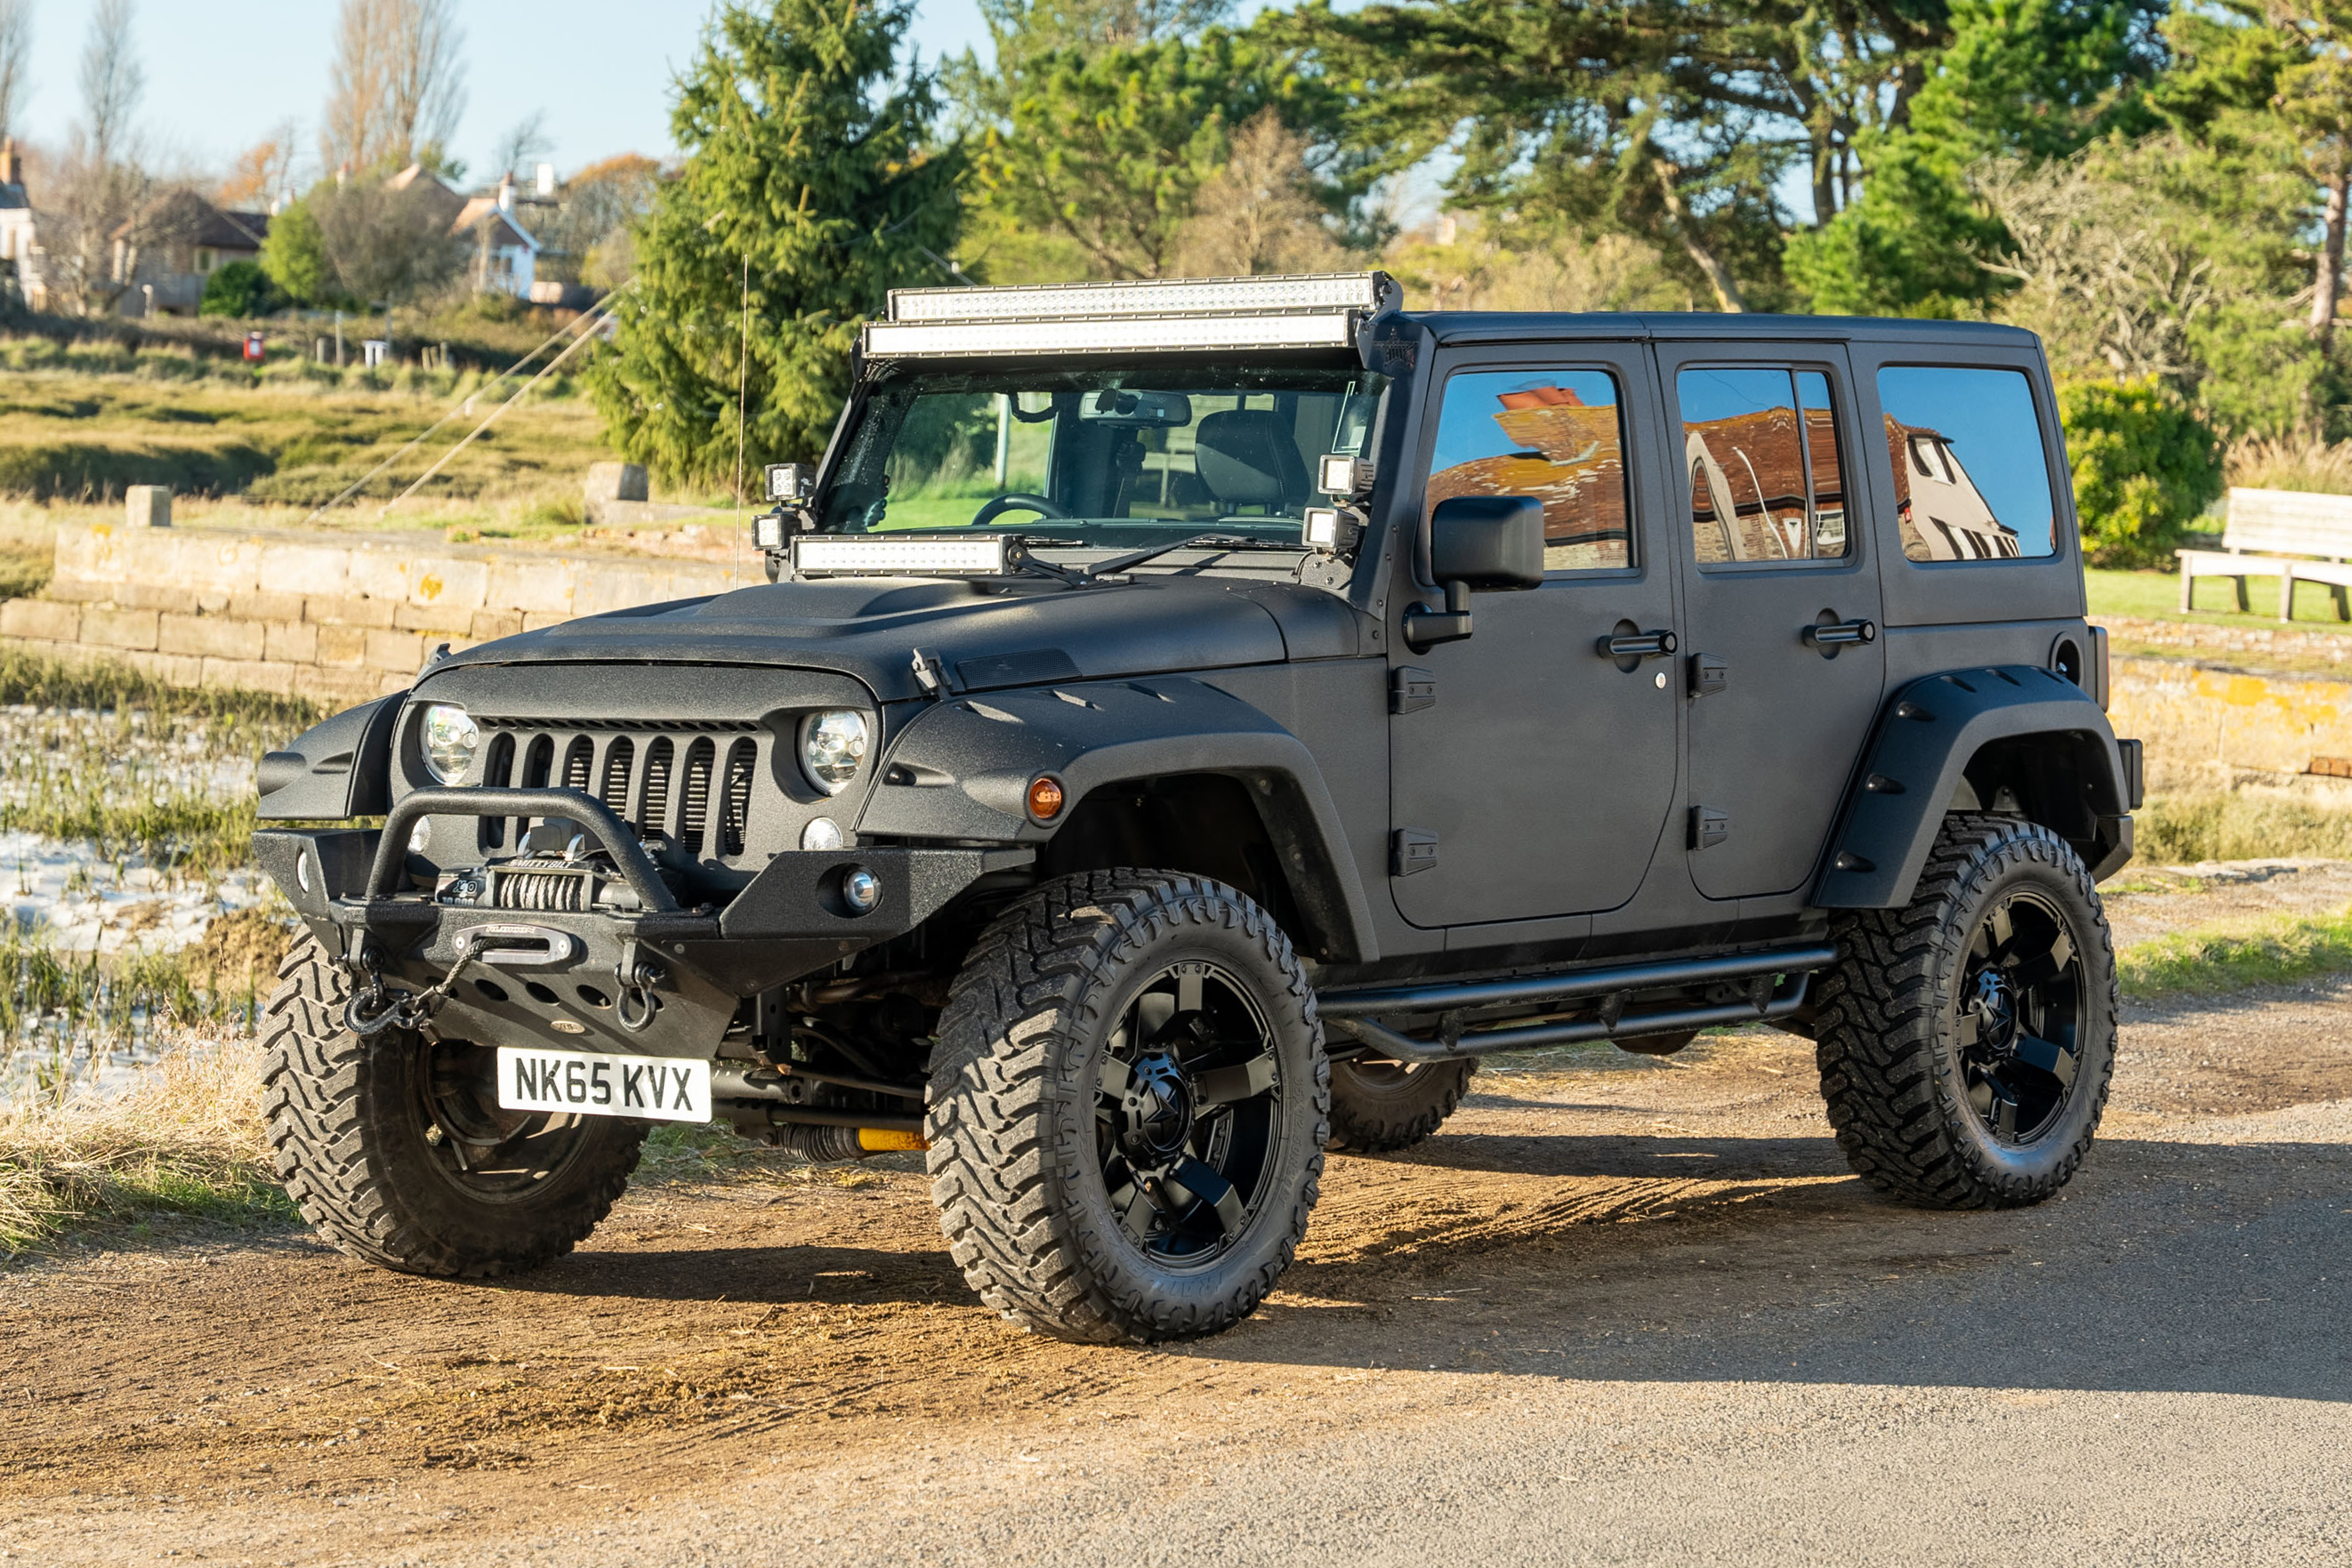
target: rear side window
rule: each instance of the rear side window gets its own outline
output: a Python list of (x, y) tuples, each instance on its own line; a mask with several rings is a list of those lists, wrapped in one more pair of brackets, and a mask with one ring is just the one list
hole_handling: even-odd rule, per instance
[(1603, 370), (1561, 370), (1457, 373), (1446, 382), (1427, 494), (1431, 505), (1460, 495), (1531, 496), (1542, 504), (1545, 515), (1545, 565), (1551, 571), (1622, 569), (1632, 564), (1621, 400), (1615, 377)]
[(1877, 374), (1904, 554), (1916, 561), (1977, 560), (2046, 557), (2054, 552), (2054, 504), (2044, 448), (2026, 374), (2003, 369), (1940, 367), (1885, 367)]
[(1849, 552), (1843, 473), (1828, 379), (1819, 372), (1759, 366), (1686, 369), (1676, 377), (1688, 472), (1695, 556), (1702, 565), (1750, 564), (1841, 559)]

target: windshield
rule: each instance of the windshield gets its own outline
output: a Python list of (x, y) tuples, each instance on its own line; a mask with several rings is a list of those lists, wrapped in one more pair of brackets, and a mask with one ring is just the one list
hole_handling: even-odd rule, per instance
[(1367, 455), (1384, 378), (1360, 369), (1274, 367), (1189, 371), (1126, 367), (1006, 372), (918, 373), (874, 388), (823, 501), (823, 527), (847, 532), (979, 528), (1019, 532), (1036, 541), (1123, 549), (1208, 530), (1286, 545), (1300, 541), (1305, 508), (1324, 503), (1314, 488), (1318, 459), (1327, 454)]

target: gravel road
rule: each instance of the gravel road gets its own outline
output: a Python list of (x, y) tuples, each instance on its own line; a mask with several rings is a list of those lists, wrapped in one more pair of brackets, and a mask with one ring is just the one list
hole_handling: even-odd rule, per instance
[(1307, 1249), (1265, 1311), (1222, 1339), (1165, 1351), (1066, 1347), (1010, 1333), (973, 1305), (944, 1258), (912, 1168), (650, 1183), (579, 1256), (504, 1290), (406, 1280), (352, 1266), (299, 1234), (120, 1246), (0, 1273), (0, 1556), (30, 1563), (2342, 1563), (2352, 1558), (2352, 1347), (2345, 1330), (2352, 1240), (2352, 980), (2131, 1012), (2103, 1142), (2061, 1198), (2032, 1211), (1943, 1216), (1883, 1204), (1846, 1176), (1821, 1115), (1805, 1043), (1764, 1031), (1716, 1040), (1664, 1061), (1599, 1052), (1482, 1076), (1459, 1119), (1409, 1156), (1333, 1160)]

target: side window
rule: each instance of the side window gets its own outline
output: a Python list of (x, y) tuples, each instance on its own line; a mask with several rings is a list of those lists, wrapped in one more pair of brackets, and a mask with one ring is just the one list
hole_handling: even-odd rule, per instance
[(1676, 379), (1683, 422), (1696, 559), (1703, 565), (1840, 559), (1849, 554), (1844, 476), (1828, 378), (1820, 372), (1761, 367), (1685, 369)]
[(1465, 494), (1528, 496), (1541, 501), (1545, 515), (1545, 563), (1549, 570), (1601, 570), (1632, 565), (1621, 398), (1615, 377), (1603, 370), (1456, 373), (1445, 384), (1428, 490), (1429, 504)]
[(2027, 376), (2017, 370), (1886, 366), (1877, 374), (1904, 554), (1918, 562), (2047, 557), (2055, 550), (2054, 504), (2042, 441)]

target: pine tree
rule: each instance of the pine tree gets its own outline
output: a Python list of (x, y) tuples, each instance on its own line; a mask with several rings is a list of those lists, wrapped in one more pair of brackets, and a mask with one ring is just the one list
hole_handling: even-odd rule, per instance
[(723, 5), (681, 84), (671, 129), (687, 159), (681, 175), (663, 187), (636, 242), (636, 286), (618, 302), (616, 344), (590, 372), (598, 405), (621, 452), (674, 480), (731, 486), (738, 459), (738, 376), (745, 378), (744, 463), (813, 459), (821, 452), (849, 388), (849, 356), (861, 322), (881, 311), (888, 288), (951, 282), (937, 259), (951, 253), (960, 225), (961, 150), (931, 143), (937, 104), (931, 76), (911, 66), (895, 84), (898, 45), (915, 14), (911, 0), (772, 0), (767, 6)]

